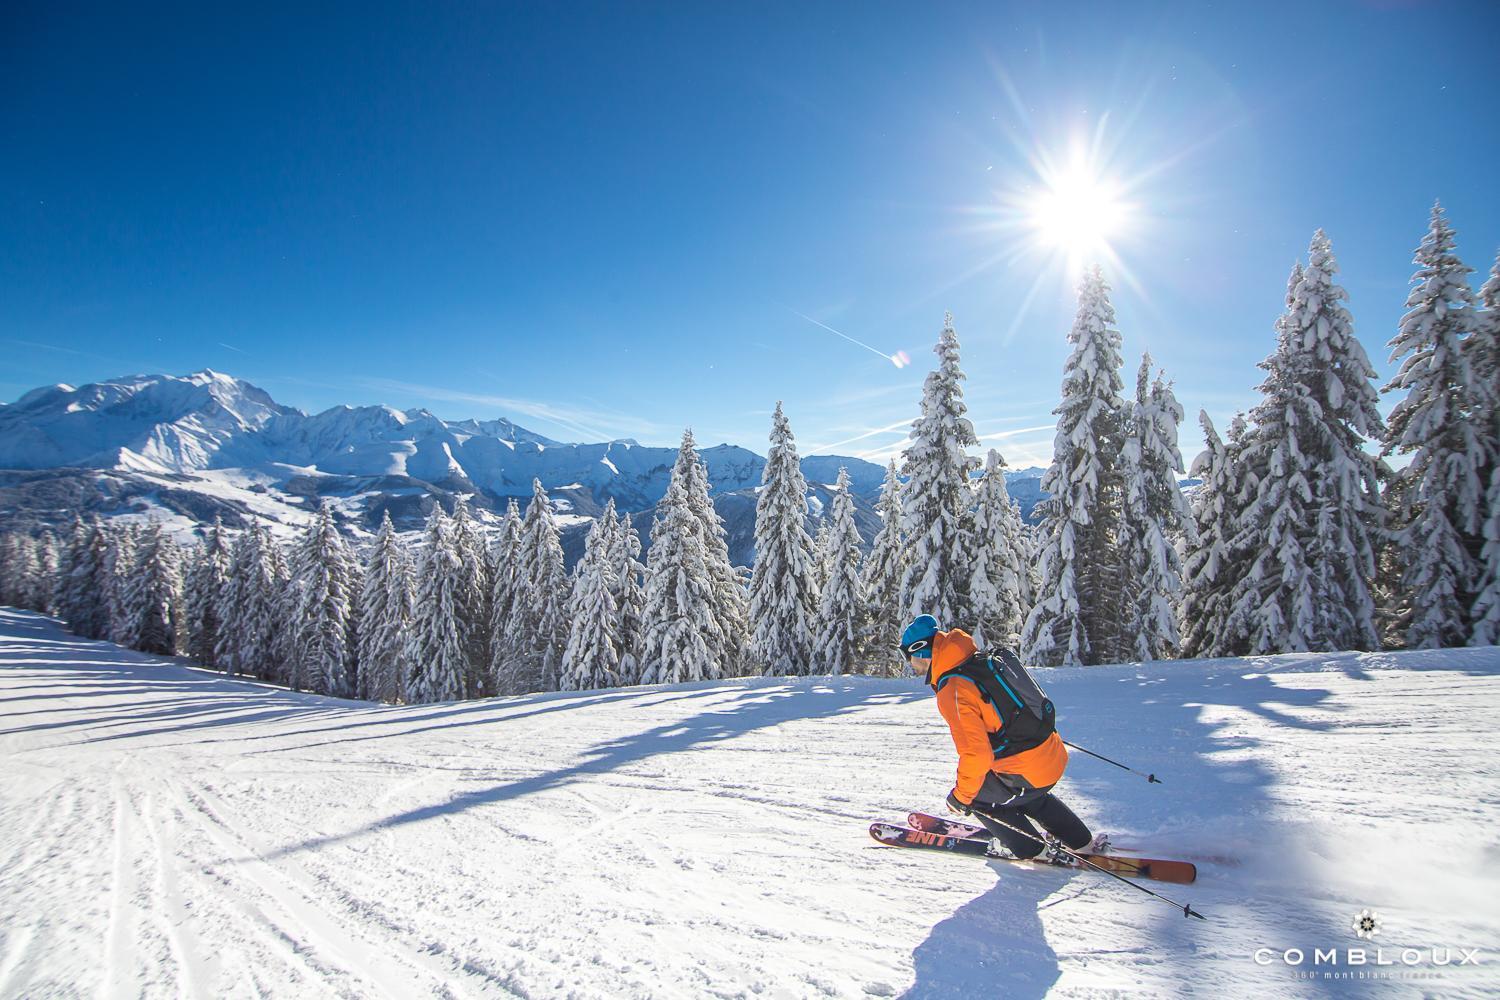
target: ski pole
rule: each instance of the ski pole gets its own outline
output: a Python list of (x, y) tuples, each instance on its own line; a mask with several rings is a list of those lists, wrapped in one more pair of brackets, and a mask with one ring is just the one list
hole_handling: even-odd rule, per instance
[[(1146, 888), (1119, 874), (1095, 863), (1086, 857), (1071, 850), (1059, 842), (1056, 847), (1076, 861), (1116, 879), (1140, 891), (1164, 901), (1181, 910), (1184, 915), (1206, 920), (1204, 915), (1192, 909), (1190, 904), (1180, 903), (1162, 894)], [(1034, 833), (1030, 833), (982, 810), (973, 810), (978, 814), (1028, 839), (1042, 844), (1046, 849), (1047, 843)]]
[(1067, 741), (1063, 740), (1064, 744), (1071, 748), (1085, 753), (1147, 779), (1149, 783), (1164, 783), (1153, 774), (1147, 774), (1127, 766), (1102, 755)]

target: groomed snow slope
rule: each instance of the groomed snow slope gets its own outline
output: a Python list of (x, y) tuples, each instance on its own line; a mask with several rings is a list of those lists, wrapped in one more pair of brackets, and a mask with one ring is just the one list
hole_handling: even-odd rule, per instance
[[(1294, 656), (1042, 672), (1068, 736), (1163, 776), (1157, 786), (1076, 755), (1063, 789), (1087, 821), (1147, 850), (1199, 860), (1197, 885), (1155, 887), (1190, 900), (1212, 919), (1198, 922), (1099, 876), (879, 848), (864, 832), (869, 820), (940, 805), (952, 779), (952, 745), (920, 683), (860, 678), (734, 681), (402, 708), (343, 702), (243, 683), (70, 636), (48, 618), (0, 609), (0, 996), (40, 996), (1015, 997), (1126, 992), (1212, 996), (1493, 995), (1500, 987), (1500, 787), (1495, 728), (1500, 716), (1500, 650)], [(1307, 981), (1313, 949), (1360, 947), (1349, 921), (1367, 906), (1383, 920), (1364, 975), (1438, 975), (1425, 979)], [(1481, 966), (1404, 969), (1399, 948), (1480, 947)], [(1280, 964), (1288, 947), (1308, 950), (1300, 970)], [(1274, 948), (1277, 964), (1263, 968), (1251, 956)], [(1375, 944), (1398, 964), (1374, 967)]]

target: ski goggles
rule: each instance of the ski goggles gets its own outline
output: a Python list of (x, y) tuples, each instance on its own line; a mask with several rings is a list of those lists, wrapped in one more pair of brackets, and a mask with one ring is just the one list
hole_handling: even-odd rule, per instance
[(906, 659), (918, 654), (922, 650), (929, 649), (932, 643), (932, 638), (924, 638), (905, 644), (898, 644), (898, 649)]

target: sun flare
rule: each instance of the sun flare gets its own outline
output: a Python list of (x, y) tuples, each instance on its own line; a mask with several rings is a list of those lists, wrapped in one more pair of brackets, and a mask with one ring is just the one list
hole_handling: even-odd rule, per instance
[(1108, 254), (1112, 240), (1121, 235), (1128, 221), (1129, 207), (1117, 185), (1084, 166), (1075, 166), (1065, 171), (1045, 177), (1042, 188), (1030, 202), (1027, 213), (1029, 223), (1039, 242), (1074, 259), (1092, 258)]

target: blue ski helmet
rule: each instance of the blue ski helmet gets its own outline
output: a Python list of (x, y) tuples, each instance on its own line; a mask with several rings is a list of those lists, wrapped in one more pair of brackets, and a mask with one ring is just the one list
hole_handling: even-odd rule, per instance
[(931, 615), (923, 614), (914, 619), (903, 631), (900, 642), (900, 649), (904, 657), (931, 658), (932, 639), (938, 631), (938, 621)]

